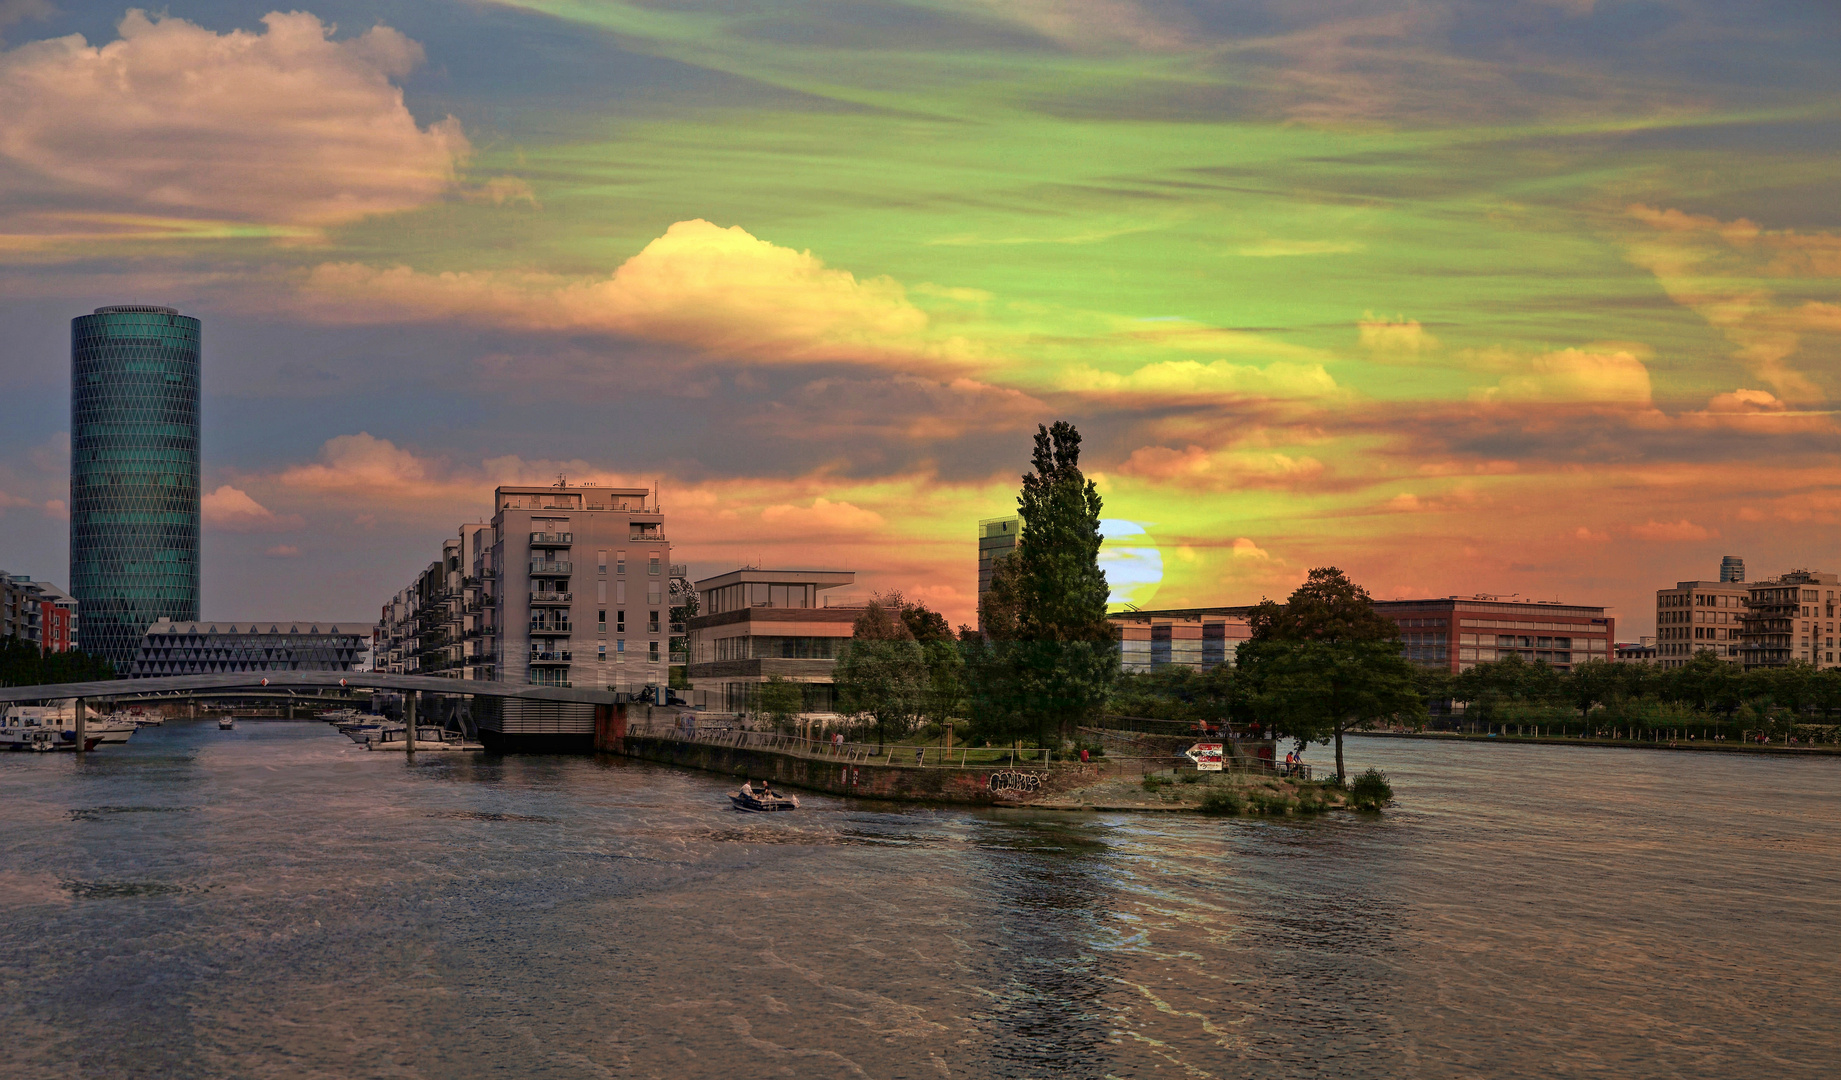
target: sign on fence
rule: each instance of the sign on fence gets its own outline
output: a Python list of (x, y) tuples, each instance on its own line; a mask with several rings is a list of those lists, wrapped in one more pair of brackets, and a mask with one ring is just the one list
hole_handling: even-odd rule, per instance
[(1199, 771), (1223, 771), (1223, 744), (1218, 742), (1195, 743), (1189, 750), (1185, 751), (1185, 755), (1195, 762)]

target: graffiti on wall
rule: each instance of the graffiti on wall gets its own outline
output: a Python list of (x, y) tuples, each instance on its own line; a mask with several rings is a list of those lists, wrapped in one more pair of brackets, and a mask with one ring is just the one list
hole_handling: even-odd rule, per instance
[(988, 790), (995, 795), (1012, 797), (1036, 793), (1041, 790), (1041, 776), (1033, 772), (1009, 771), (991, 772), (987, 782)]

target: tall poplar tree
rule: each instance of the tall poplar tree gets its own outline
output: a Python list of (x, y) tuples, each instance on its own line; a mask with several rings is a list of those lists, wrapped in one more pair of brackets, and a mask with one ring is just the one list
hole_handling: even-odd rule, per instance
[(1069, 739), (1073, 727), (1103, 705), (1118, 671), (1118, 655), (1106, 610), (1109, 587), (1099, 564), (1101, 497), (1079, 468), (1080, 435), (1072, 424), (1062, 421), (1037, 429), (1031, 471), (1023, 477), (1018, 503), (1023, 528), (1016, 549), (999, 564), (981, 618), (993, 645), (987, 662), (977, 665), (984, 683), (975, 695), (1017, 725), (1032, 730), (1040, 744)]

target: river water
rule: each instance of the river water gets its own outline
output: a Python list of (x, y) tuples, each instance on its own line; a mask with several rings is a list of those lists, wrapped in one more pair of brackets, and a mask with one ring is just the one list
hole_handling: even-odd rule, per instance
[(613, 759), (368, 754), (321, 724), (172, 722), (99, 753), (0, 756), (0, 1020), (6, 1035), (0, 1075), (44, 1077), (1506, 1077), (1822, 1077), (1841, 1065), (1841, 762), (1637, 751), (1352, 740), (1350, 762), (1390, 772), (1400, 799), (1389, 814), (1280, 821), (927, 808), (807, 796), (799, 813), (753, 817), (728, 810), (724, 778)]

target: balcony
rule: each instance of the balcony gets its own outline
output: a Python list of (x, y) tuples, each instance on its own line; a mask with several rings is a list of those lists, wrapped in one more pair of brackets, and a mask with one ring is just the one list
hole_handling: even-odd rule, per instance
[(572, 624), (566, 620), (557, 621), (546, 620), (530, 623), (529, 633), (545, 635), (569, 635), (573, 633)]
[(533, 576), (569, 576), (572, 572), (572, 563), (568, 561), (545, 562), (533, 560), (530, 564), (530, 569), (529, 573)]
[(530, 604), (571, 604), (572, 593), (568, 592), (531, 592), (530, 597)]
[(529, 656), (529, 663), (569, 663), (572, 659), (571, 651), (563, 651), (552, 651), (532, 652)]
[(572, 532), (547, 533), (543, 532), (534, 532), (530, 534), (531, 546), (555, 547), (571, 546), (573, 539)]
[(634, 541), (646, 541), (661, 542), (666, 539), (661, 523), (630, 523), (629, 540)]

